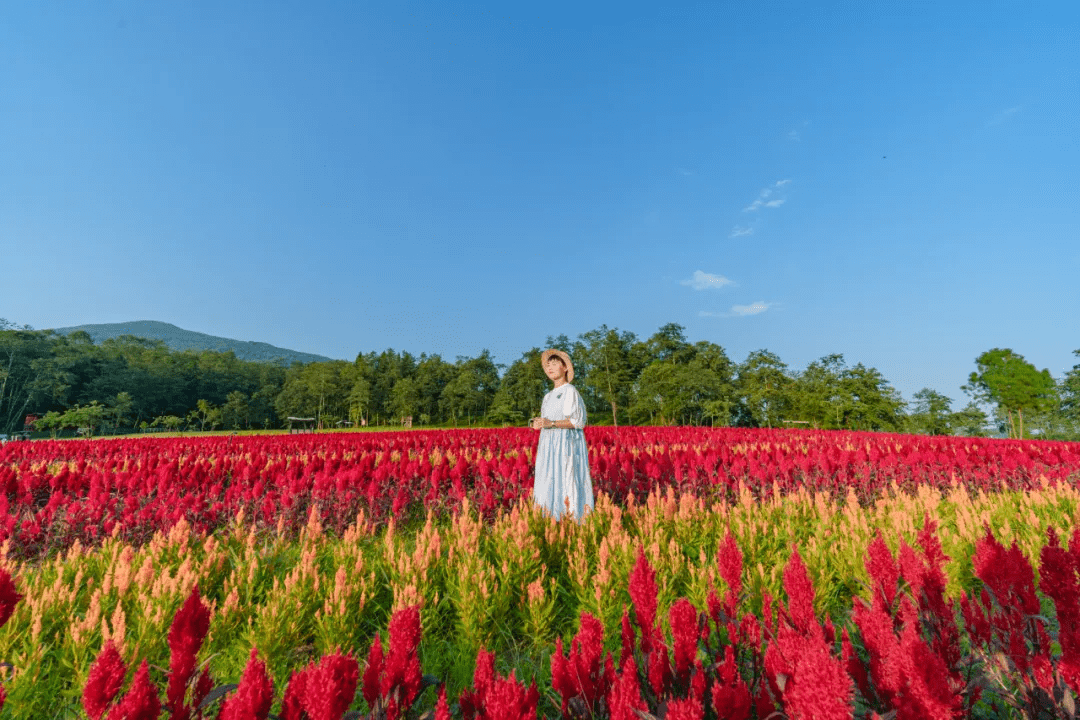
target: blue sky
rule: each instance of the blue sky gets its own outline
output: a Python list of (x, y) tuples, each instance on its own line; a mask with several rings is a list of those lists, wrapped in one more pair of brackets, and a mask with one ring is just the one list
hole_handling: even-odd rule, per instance
[(683, 324), (689, 339), (719, 342), (737, 362), (754, 349), (769, 348), (795, 369), (830, 352), (879, 368), (906, 397), (929, 385), (964, 403), (960, 388), (982, 350), (1008, 346), (1060, 377), (1080, 345), (1080, 192), (1080, 2), (587, 3), (229, 2), (144, 3), (120, 1), (96, 3), (37, 2), (5, 5), (0, 30), (0, 317), (41, 328), (153, 318), (208, 333), (345, 358), (386, 347), (453, 358), (489, 349), (503, 363), (559, 332), (572, 337), (603, 324), (647, 336), (667, 321)]

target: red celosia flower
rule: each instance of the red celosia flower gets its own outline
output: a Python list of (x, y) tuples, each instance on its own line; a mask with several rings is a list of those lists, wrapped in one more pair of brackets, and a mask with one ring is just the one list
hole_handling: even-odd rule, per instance
[(108, 720), (157, 720), (161, 713), (161, 705), (157, 689), (150, 680), (147, 661), (143, 660), (134, 677), (131, 688), (108, 714)]
[(340, 720), (348, 710), (354, 698), (359, 680), (359, 667), (357, 661), (351, 656), (338, 652), (324, 657), (309, 671), (303, 697), (303, 708), (312, 720)]
[(900, 573), (899, 568), (894, 557), (882, 538), (880, 530), (878, 530), (875, 537), (867, 548), (865, 566), (873, 584), (875, 601), (879, 595), (887, 608), (891, 608), (895, 597)]
[(846, 718), (852, 715), (853, 685), (841, 661), (833, 656), (822, 629), (813, 612), (813, 588), (801, 559), (795, 549), (784, 572), (784, 585), (789, 598), (788, 612), (791, 622), (784, 621), (779, 626), (774, 642), (770, 643), (765, 655), (765, 664), (771, 683), (780, 691), (786, 712), (790, 718)]
[(685, 690), (689, 684), (690, 671), (697, 652), (699, 635), (698, 626), (698, 612), (687, 598), (680, 598), (672, 606), (669, 612), (669, 619), (673, 640), (673, 650), (675, 666), (675, 676), (679, 687)]
[(23, 596), (18, 590), (10, 574), (6, 569), (0, 568), (0, 628), (9, 620), (16, 606)]
[(181, 608), (176, 614), (168, 634), (168, 642), (171, 653), (169, 678), (167, 692), (167, 707), (177, 720), (184, 720), (189, 716), (190, 710), (184, 703), (186, 688), (196, 667), (197, 656), (209, 628), (210, 614), (209, 608), (202, 602), (196, 584)]
[(119, 693), (126, 674), (126, 667), (114, 642), (110, 639), (104, 646), (90, 668), (83, 694), (83, 708), (92, 720), (99, 720), (109, 705)]
[(668, 650), (661, 629), (658, 625), (653, 628), (650, 649), (647, 656), (649, 682), (657, 699), (669, 694), (672, 674)]
[(309, 677), (314, 666), (313, 664), (299, 671), (295, 671), (291, 676), (287, 685), (282, 701), (281, 720), (304, 720), (303, 704), (306, 693)]
[(788, 606), (792, 622), (796, 630), (803, 634), (809, 633), (813, 627), (820, 631), (820, 626), (817, 621), (814, 613), (813, 604), (814, 596), (813, 587), (806, 568), (797, 550), (794, 547), (784, 572), (784, 586), (788, 596)]
[(273, 701), (273, 692), (272, 683), (267, 673), (265, 663), (257, 658), (257, 651), (253, 648), (235, 693), (224, 701), (218, 720), (267, 720)]
[(739, 672), (735, 659), (734, 647), (729, 645), (724, 648), (725, 655), (723, 663), (719, 664), (717, 668), (717, 676), (712, 689), (712, 703), (718, 718), (725, 718), (729, 720), (746, 720), (749, 716), (752, 702), (749, 690)]
[(996, 636), (1004, 640), (1007, 654), (1022, 674), (1027, 674), (1030, 669), (1030, 658), (1024, 632), (1028, 617), (1039, 614), (1040, 606), (1034, 587), (1034, 571), (1014, 541), (1008, 551), (996, 540), (988, 529), (984, 538), (976, 543), (976, 550), (973, 562), (975, 573), (990, 592), (997, 607), (993, 615), (992, 631)]
[(451, 720), (451, 715), (447, 698), (445, 684), (440, 689), (435, 710), (435, 720)]
[(369, 706), (373, 708), (379, 696), (379, 688), (383, 667), (383, 650), (381, 640), (377, 632), (371, 646), (363, 676), (363, 695)]
[(704, 714), (704, 708), (702, 702), (695, 698), (691, 697), (683, 699), (673, 699), (668, 702), (665, 720), (703, 720)]
[(624, 606), (624, 611), (621, 621), (621, 643), (620, 664), (625, 663), (627, 659), (632, 658), (635, 642), (635, 632)]
[(507, 678), (500, 677), (494, 670), (494, 654), (481, 649), (478, 653), (472, 691), (464, 691), (460, 698), (460, 707), (465, 720), (533, 720), (536, 716), (539, 694), (535, 681), (527, 689), (517, 681), (514, 672)]
[(959, 684), (955, 691), (950, 685), (950, 672), (940, 657), (934, 653), (920, 636), (917, 624), (908, 622), (903, 632), (898, 655), (893, 661), (902, 668), (901, 674), (903, 681), (898, 700), (897, 720), (920, 720), (924, 719), (945, 720), (961, 716), (963, 699), (959, 691), (963, 686)]
[(391, 618), (388, 629), (390, 648), (384, 663), (384, 672), (380, 686), (381, 696), (387, 699), (387, 720), (396, 720), (408, 710), (418, 694), (422, 679), (418, 650), (421, 634), (419, 606), (412, 606), (397, 611)]
[[(1066, 682), (1075, 692), (1080, 690), (1080, 679), (1074, 669), (1080, 666), (1080, 584), (1076, 574), (1080, 567), (1077, 561), (1078, 555), (1062, 549), (1055, 530), (1048, 528), (1048, 544), (1041, 550), (1040, 565), (1040, 589), (1053, 600), (1060, 629), (1058, 639), (1062, 650), (1059, 667)], [(1073, 544), (1077, 544), (1078, 540), (1075, 534)]]
[(725, 609), (729, 615), (734, 616), (738, 599), (742, 589), (741, 580), (743, 558), (734, 536), (729, 528), (718, 550), (717, 560), (719, 573), (729, 587), (725, 599)]
[(852, 716), (853, 689), (851, 680), (841, 662), (831, 654), (820, 630), (804, 635), (785, 623), (780, 629), (775, 642), (771, 643), (766, 651), (765, 664), (771, 678), (780, 689), (786, 714), (794, 720), (802, 718), (820, 720), (848, 718)]
[(580, 628), (572, 642), (569, 657), (564, 657), (561, 637), (556, 639), (556, 650), (552, 657), (552, 686), (562, 697), (562, 713), (566, 716), (569, 700), (579, 698), (585, 705), (588, 714), (592, 715), (599, 700), (607, 695), (614, 670), (610, 655), (605, 658), (603, 647), (603, 628), (601, 622), (587, 612), (582, 612), (580, 619)]
[(647, 711), (648, 707), (641, 697), (638, 679), (638, 671), (632, 655), (623, 661), (621, 669), (612, 685), (608, 698), (608, 705), (611, 720), (639, 720), (634, 710)]
[(494, 666), (494, 655), (482, 648), (478, 651), (474, 674), (472, 691), (466, 690), (460, 695), (459, 704), (465, 720), (472, 720), (482, 708), (483, 700), (489, 687), (493, 684), (495, 675)]

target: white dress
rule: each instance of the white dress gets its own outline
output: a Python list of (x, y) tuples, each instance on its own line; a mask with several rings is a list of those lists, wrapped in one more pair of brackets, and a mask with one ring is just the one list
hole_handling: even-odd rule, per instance
[(536, 456), (534, 480), (534, 501), (558, 519), (567, 512), (579, 521), (587, 510), (595, 507), (587, 451), (583, 429), (586, 423), (586, 411), (580, 394), (572, 384), (565, 384), (548, 392), (543, 399), (541, 415), (544, 419), (553, 421), (570, 420), (574, 429), (554, 428), (541, 430)]

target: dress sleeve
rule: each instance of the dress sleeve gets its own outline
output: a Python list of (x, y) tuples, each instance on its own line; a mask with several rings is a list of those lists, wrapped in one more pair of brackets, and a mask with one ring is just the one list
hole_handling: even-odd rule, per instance
[(575, 387), (572, 392), (567, 392), (562, 400), (563, 404), (563, 413), (565, 418), (571, 421), (575, 428), (580, 429), (584, 428), (586, 423), (586, 414), (582, 399)]

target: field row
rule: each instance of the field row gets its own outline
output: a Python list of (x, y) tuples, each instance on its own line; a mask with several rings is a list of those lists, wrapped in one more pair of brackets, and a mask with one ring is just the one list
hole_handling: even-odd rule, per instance
[[(136, 545), (183, 520), (198, 532), (214, 532), (242, 511), (249, 520), (297, 534), (314, 506), (332, 532), (339, 535), (360, 512), (379, 527), (392, 517), (450, 516), (466, 500), (487, 520), (531, 495), (535, 433), (522, 429), (505, 429), (287, 436), (222, 437), (10, 443), (0, 447), (0, 540), (12, 539), (12, 552), (24, 558), (45, 558), (74, 544), (93, 545), (114, 534)], [(744, 490), (761, 499), (806, 490), (844, 498), (851, 492), (863, 505), (893, 489), (965, 487), (969, 492), (1036, 489), (1046, 484), (1075, 483), (1080, 476), (1080, 445), (1065, 443), (906, 436), (871, 433), (691, 428), (586, 428), (593, 485), (619, 505), (665, 487), (706, 500), (735, 500)]]
[(208, 631), (202, 653), (215, 677), (235, 682), (256, 647), (274, 687), (283, 688), (294, 669), (341, 648), (360, 655), (395, 611), (417, 605), (424, 641), (419, 650), (426, 671), (446, 680), (453, 695), (469, 686), (478, 649), (488, 648), (517, 668), (517, 678), (550, 682), (546, 665), (554, 643), (577, 632), (583, 611), (598, 621), (610, 650), (617, 646), (624, 609), (636, 604), (631, 578), (639, 552), (655, 571), (657, 621), (669, 632), (667, 616), (681, 597), (700, 610), (709, 607), (709, 591), (730, 589), (717, 558), (728, 534), (742, 553), (738, 611), (762, 619), (767, 597), (785, 597), (784, 572), (795, 546), (815, 593), (813, 610), (843, 622), (849, 618), (853, 596), (872, 600), (874, 582), (865, 565), (866, 551), (879, 535), (893, 552), (916, 543), (929, 518), (948, 560), (941, 559), (942, 588), (950, 599), (980, 588), (973, 559), (988, 527), (1005, 546), (1016, 542), (1017, 554), (1037, 563), (1051, 526), (1067, 537), (1072, 533), (1080, 495), (1068, 485), (1029, 492), (970, 493), (960, 487), (946, 493), (924, 486), (914, 494), (886, 493), (870, 506), (803, 491), (758, 502), (746, 489), (737, 501), (710, 503), (669, 490), (622, 508), (601, 494), (596, 510), (581, 524), (552, 521), (526, 502), (486, 523), (469, 506), (441, 521), (430, 513), (427, 522), (406, 532), (392, 522), (378, 529), (363, 512), (339, 535), (329, 534), (313, 511), (296, 538), (281, 528), (261, 529), (243, 517), (234, 517), (225, 531), (209, 536), (182, 522), (138, 545), (112, 537), (95, 549), (77, 544), (45, 563), (26, 563), (13, 558), (9, 541), (0, 550), (0, 566), (12, 574), (25, 597), (0, 633), (0, 658), (15, 665), (14, 676), (6, 681), (10, 707), (33, 708), (21, 717), (42, 717), (79, 704), (91, 662), (107, 640), (114, 640), (130, 662), (145, 658), (152, 667), (169, 667), (168, 627), (196, 585), (209, 610)]

